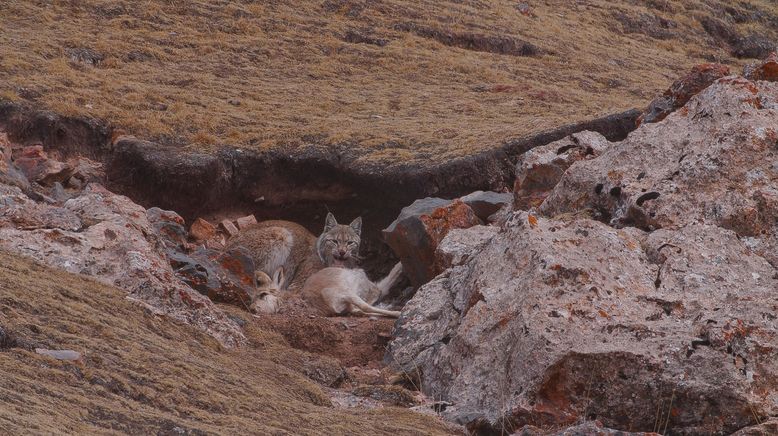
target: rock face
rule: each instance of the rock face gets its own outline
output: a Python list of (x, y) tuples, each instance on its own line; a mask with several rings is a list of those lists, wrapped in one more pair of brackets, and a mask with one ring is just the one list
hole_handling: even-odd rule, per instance
[(599, 219), (618, 227), (633, 226), (648, 230), (677, 227), (702, 222), (732, 230), (756, 253), (778, 267), (778, 228), (775, 224), (778, 217), (778, 146), (778, 131), (776, 127), (778, 103), (778, 84), (770, 82), (751, 82), (741, 78), (730, 77), (720, 80), (691, 101), (662, 125), (647, 125), (636, 131), (626, 140), (613, 146), (597, 159), (578, 163), (568, 171), (539, 210), (548, 216), (588, 209)]
[(599, 157), (574, 163), (535, 213), (516, 210), (492, 238), (473, 238), (468, 256), (450, 256), (450, 267), (416, 292), (399, 319), (386, 359), (405, 370), (421, 372), (423, 389), (428, 396), (452, 403), (442, 414), (484, 434), (516, 431), (525, 426), (565, 426), (594, 417), (610, 428), (647, 432), (657, 430), (657, 422), (663, 422), (673, 434), (729, 434), (778, 414), (778, 327), (775, 297), (778, 286), (778, 130), (778, 84), (728, 77), (716, 81), (660, 124), (645, 124), (623, 141), (609, 146)]
[(757, 64), (745, 67), (743, 76), (750, 80), (778, 81), (778, 53), (772, 52), (765, 60)]
[(460, 200), (472, 209), (475, 214), (481, 221), (488, 222), (494, 214), (511, 204), (513, 197), (511, 193), (501, 193), (490, 191), (476, 191), (460, 198)]
[(385, 240), (402, 262), (404, 274), (408, 277), (414, 287), (420, 286), (434, 277), (439, 273), (435, 266), (435, 251), (439, 243), (451, 229), (471, 227), (482, 223), (471, 208), (460, 200), (453, 201), (436, 198), (426, 198), (415, 202), (402, 210), (400, 216), (383, 232)]
[(653, 123), (661, 121), (674, 111), (684, 105), (694, 96), (712, 84), (716, 80), (726, 76), (730, 73), (729, 67), (719, 64), (703, 64), (694, 67), (690, 73), (673, 83), (669, 89), (662, 95), (656, 98), (652, 101), (644, 112), (638, 119), (638, 124), (645, 123)]
[(35, 190), (28, 192), (42, 200), (34, 200), (18, 187), (0, 183), (0, 247), (35, 259), (43, 263), (69, 271), (94, 277), (99, 280), (126, 290), (130, 297), (152, 307), (155, 312), (162, 313), (206, 331), (227, 346), (235, 346), (246, 340), (237, 325), (217, 309), (210, 301), (176, 278), (165, 256), (165, 247), (179, 247), (185, 243), (186, 233), (182, 225), (183, 221), (175, 213), (152, 209), (147, 211), (126, 197), (114, 194), (94, 182), (82, 189), (67, 190), (67, 200), (59, 202), (46, 196), (48, 191), (38, 184), (30, 185)]
[(514, 197), (513, 208), (519, 210), (525, 210), (540, 205), (546, 197), (556, 185), (566, 170), (574, 163), (580, 160), (593, 158), (600, 155), (611, 143), (599, 133), (585, 131), (573, 134), (563, 139), (544, 146), (537, 147), (527, 152), (519, 158), (516, 170), (516, 180), (514, 186)]
[(204, 248), (200, 248), (189, 254), (185, 254), (174, 250), (168, 251), (168, 256), (171, 265), (179, 278), (200, 293), (209, 297), (212, 301), (233, 304), (248, 310), (252, 302), (256, 288), (254, 273), (255, 267), (250, 254), (239, 248), (232, 249), (225, 252)]
[(551, 432), (532, 426), (527, 425), (513, 435), (515, 436), (641, 436), (658, 435), (658, 433), (632, 432), (626, 432), (607, 428), (599, 421), (588, 421), (581, 424), (573, 426), (560, 430)]

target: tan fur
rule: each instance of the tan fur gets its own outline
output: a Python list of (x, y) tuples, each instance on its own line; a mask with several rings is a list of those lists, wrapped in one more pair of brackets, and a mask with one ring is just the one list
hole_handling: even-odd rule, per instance
[(278, 268), (274, 274), (272, 280), (264, 271), (257, 270), (255, 274), (257, 285), (256, 290), (249, 308), (252, 313), (277, 313), (280, 306), (279, 298), (278, 294), (281, 288), (281, 285), (284, 280), (284, 273), (282, 268)]
[(381, 309), (373, 306), (375, 302), (386, 295), (394, 284), (400, 279), (402, 272), (402, 266), (399, 262), (384, 279), (377, 283), (370, 282), (363, 269), (350, 269), (331, 267), (320, 270), (307, 279), (303, 287), (303, 298), (328, 316), (356, 313), (363, 313), (369, 315), (381, 315), (398, 318), (401, 312)]
[(297, 288), (313, 273), (327, 266), (352, 267), (356, 265), (360, 239), (361, 219), (357, 219), (349, 225), (339, 225), (332, 214), (327, 214), (324, 232), (317, 238), (301, 225), (289, 221), (277, 220), (263, 221), (248, 227), (229, 240), (227, 248), (242, 247), (249, 251), (257, 269), (269, 276), (280, 268), (285, 272), (286, 280), (281, 283), (280, 289)]

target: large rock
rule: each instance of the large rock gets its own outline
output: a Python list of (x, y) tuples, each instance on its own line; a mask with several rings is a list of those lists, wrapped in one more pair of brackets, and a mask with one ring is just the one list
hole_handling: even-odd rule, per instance
[(704, 222), (732, 230), (758, 254), (778, 267), (778, 184), (778, 128), (778, 82), (751, 82), (742, 78), (730, 77), (718, 81), (693, 99), (683, 108), (669, 117), (663, 124), (646, 125), (631, 134), (628, 139), (613, 145), (597, 159), (580, 162), (570, 168), (540, 208), (541, 212), (549, 216), (588, 209), (600, 220), (618, 227), (635, 226), (647, 230)]
[(216, 235), (216, 227), (209, 222), (201, 218), (197, 218), (190, 227), (189, 234), (195, 241), (199, 242), (203, 242), (208, 240), (212, 238)]
[(386, 358), (406, 371), (422, 373), (421, 385), (428, 396), (452, 403), (442, 414), (480, 432), (516, 431), (525, 425), (564, 426), (595, 417), (609, 428), (652, 432), (662, 420), (673, 434), (727, 434), (757, 424), (758, 418), (778, 415), (778, 344), (775, 294), (778, 289), (778, 130), (778, 83), (729, 77), (717, 81), (659, 124), (645, 124), (620, 143), (611, 144), (599, 157), (572, 164), (535, 214), (517, 210), (487, 242), (474, 238), (469, 254), (420, 289), (403, 310)]
[(628, 432), (607, 428), (599, 421), (586, 421), (586, 422), (563, 429), (554, 431), (544, 430), (534, 426), (527, 425), (514, 434), (514, 436), (645, 436), (654, 435), (658, 436), (658, 433), (650, 432), (651, 433), (641, 432)]
[(11, 186), (15, 186), (26, 192), (30, 191), (30, 185), (29, 181), (21, 170), (13, 163), (12, 156), (12, 145), (5, 132), (0, 131), (0, 183)]
[(188, 255), (183, 253), (172, 250), (168, 251), (168, 257), (171, 265), (179, 278), (200, 293), (209, 297), (212, 301), (233, 304), (248, 310), (256, 291), (256, 285), (254, 273), (255, 266), (250, 254), (243, 249), (236, 248), (223, 252), (211, 249), (201, 248)]
[[(0, 211), (0, 248), (31, 257), (43, 263), (69, 271), (94, 277), (99, 280), (126, 290), (130, 298), (141, 302), (168, 316), (206, 331), (227, 346), (234, 346), (244, 342), (245, 338), (237, 325), (213, 305), (210, 301), (176, 278), (166, 258), (164, 242), (148, 219), (146, 210), (126, 197), (114, 194), (97, 184), (90, 184), (76, 197), (66, 201), (62, 208), (33, 201), (18, 188), (0, 184), (0, 204), (5, 205)], [(158, 216), (175, 216), (162, 210)]]
[(743, 76), (750, 80), (778, 81), (778, 53), (772, 52), (765, 60), (753, 65), (749, 65), (744, 68)]
[(488, 222), (494, 214), (504, 208), (508, 207), (512, 202), (514, 196), (510, 193), (505, 193), (489, 191), (476, 191), (460, 198), (460, 200), (471, 208), (475, 214), (481, 221)]
[(778, 412), (778, 394), (772, 382), (778, 374), (776, 323), (772, 313), (778, 281), (774, 268), (740, 241), (735, 233), (715, 226), (691, 225), (675, 231), (663, 230), (648, 234), (636, 228), (615, 229), (592, 220), (559, 221), (517, 212), (498, 235), (464, 264), (454, 266), (419, 290), (403, 311), (388, 353), (392, 361), (406, 371), (420, 371), (423, 375), (422, 386), (428, 396), (453, 403), (443, 415), (480, 431), (494, 430), (507, 423), (513, 430), (527, 424), (569, 425), (584, 417), (595, 415), (609, 427), (653, 431), (658, 410), (665, 414), (672, 396), (676, 405), (670, 423), (674, 432), (695, 434), (730, 432), (752, 423), (751, 407), (764, 417)]
[(441, 272), (453, 266), (462, 265), (489, 242), (499, 231), (499, 227), (491, 226), (478, 225), (465, 229), (452, 229), (439, 244), (436, 250), (435, 257), (435, 261), (436, 269)]
[(709, 86), (716, 80), (731, 74), (728, 66), (720, 64), (709, 63), (695, 66), (687, 75), (677, 80), (660, 96), (656, 98), (650, 103), (648, 107), (638, 119), (638, 124), (647, 123), (655, 123), (663, 120), (671, 113), (683, 106), (694, 96)]
[(49, 158), (42, 145), (34, 145), (21, 148), (17, 156), (14, 157), (14, 163), (30, 181), (39, 183), (43, 185), (51, 185), (57, 182), (63, 182), (68, 179), (73, 173), (73, 169), (68, 165), (62, 162)]
[(561, 140), (542, 146), (534, 148), (521, 156), (517, 162), (514, 195), (513, 208), (519, 210), (527, 210), (541, 204), (558, 182), (566, 170), (575, 162), (585, 159), (591, 159), (600, 155), (611, 143), (600, 133), (586, 131), (573, 134)]
[(435, 265), (435, 251), (439, 243), (451, 229), (471, 227), (482, 223), (472, 209), (460, 200), (453, 201), (435, 198), (427, 198), (417, 201), (402, 210), (399, 216), (388, 228), (383, 230), (384, 239), (398, 257), (402, 263), (404, 273), (410, 280), (413, 287), (418, 287), (432, 279), (439, 272)]

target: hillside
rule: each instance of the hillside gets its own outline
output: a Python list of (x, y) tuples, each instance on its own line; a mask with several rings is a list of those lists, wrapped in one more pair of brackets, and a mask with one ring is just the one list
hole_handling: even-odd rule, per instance
[(0, 15), (0, 98), (46, 108), (65, 115), (87, 115), (103, 119), (135, 135), (159, 142), (208, 150), (224, 144), (259, 150), (308, 144), (345, 144), (367, 159), (396, 162), (427, 161), (467, 155), (537, 131), (645, 105), (651, 97), (692, 65), (711, 60), (739, 66), (745, 62), (737, 57), (760, 57), (775, 34), (778, 6), (766, 0), (731, 2), (712, 0), (588, 1), (384, 1), (353, 0), (238, 2), (233, 1), (187, 2), (152, 0), (145, 2), (84, 0), (80, 1), (9, 2)]
[[(125, 299), (124, 292), (75, 275), (41, 266), (8, 253), (0, 252), (0, 374), (0, 434), (153, 434), (409, 434), (450, 434), (437, 420), (407, 410), (391, 408), (353, 411), (333, 408), (322, 387), (302, 375), (302, 368), (338, 364), (287, 347), (280, 336), (257, 328), (250, 322), (244, 327), (251, 344), (237, 351), (225, 351), (215, 339), (199, 331), (153, 314)], [(80, 361), (60, 361), (33, 353), (31, 347), (75, 350), (83, 355)], [(244, 311), (242, 317), (251, 319)]]

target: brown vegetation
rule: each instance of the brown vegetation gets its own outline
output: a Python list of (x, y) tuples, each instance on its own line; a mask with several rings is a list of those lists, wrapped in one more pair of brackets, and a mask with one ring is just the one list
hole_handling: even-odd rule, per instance
[[(0, 434), (66, 433), (193, 434), (450, 434), (438, 419), (398, 408), (388, 407), (374, 410), (333, 408), (323, 388), (302, 374), (321, 374), (331, 370), (343, 372), (337, 361), (288, 348), (281, 336), (256, 327), (244, 313), (250, 345), (239, 351), (224, 351), (215, 340), (200, 332), (158, 316), (125, 299), (124, 292), (75, 275), (47, 268), (5, 253), (0, 253), (0, 405)], [(83, 357), (77, 361), (60, 361), (32, 352), (33, 347), (77, 350)]]
[(734, 5), (722, 0), (584, 1), (551, 0), (520, 3), (504, 1), (385, 1), (347, 0), (242, 2), (222, 0), (214, 1), (39, 0), (27, 2), (6, 2), (0, 17), (0, 98), (29, 101), (65, 114), (89, 115), (105, 119), (134, 134), (168, 143), (208, 149), (223, 144), (259, 149), (306, 144), (346, 143), (375, 158), (394, 161), (454, 157), (495, 146), (505, 139), (641, 105), (694, 64), (711, 60), (740, 65), (727, 41), (710, 34), (701, 23), (714, 16), (730, 35), (756, 35), (773, 39), (778, 6), (767, 0), (745, 0)]

